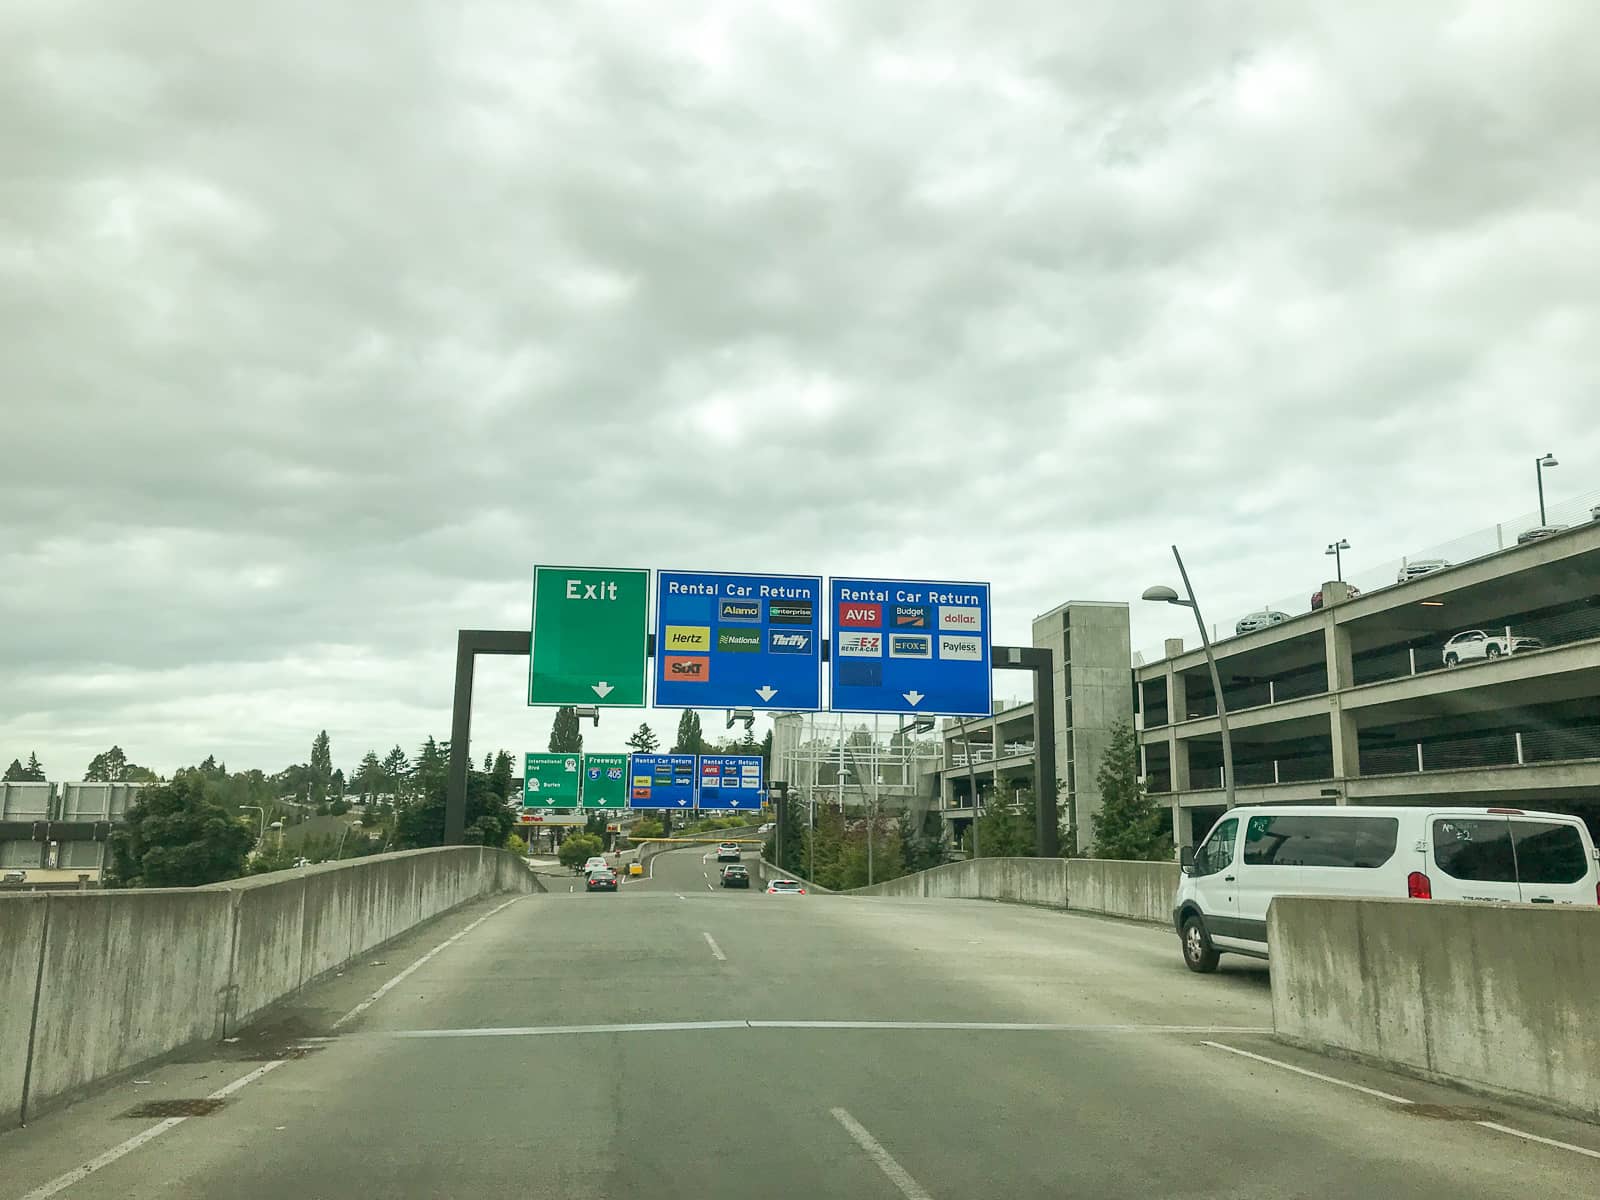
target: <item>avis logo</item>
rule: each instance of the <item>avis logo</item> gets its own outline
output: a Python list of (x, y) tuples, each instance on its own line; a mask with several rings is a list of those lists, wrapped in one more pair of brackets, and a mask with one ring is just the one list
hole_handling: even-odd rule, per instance
[(880, 625), (882, 621), (883, 609), (882, 604), (843, 602), (838, 607), (838, 626), (842, 628), (868, 628)]

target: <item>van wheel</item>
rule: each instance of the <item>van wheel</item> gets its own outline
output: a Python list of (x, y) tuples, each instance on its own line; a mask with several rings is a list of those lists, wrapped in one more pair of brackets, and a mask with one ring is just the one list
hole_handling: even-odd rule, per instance
[(1491, 659), (1501, 657), (1502, 652), (1499, 646), (1495, 644), (1490, 644), (1486, 650), (1486, 656)]
[(1446, 655), (1444, 661), (1446, 667), (1453, 667), (1457, 665), (1459, 661), (1458, 656), (1453, 652)]
[(1182, 947), (1185, 964), (1192, 971), (1199, 973), (1211, 973), (1217, 969), (1220, 955), (1212, 944), (1199, 917), (1192, 915), (1185, 919), (1182, 929)]

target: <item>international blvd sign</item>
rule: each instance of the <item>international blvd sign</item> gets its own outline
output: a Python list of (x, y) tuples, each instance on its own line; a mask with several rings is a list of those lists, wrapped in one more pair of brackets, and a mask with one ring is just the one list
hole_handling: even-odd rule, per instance
[(988, 717), (992, 710), (990, 584), (984, 583), (896, 581), (831, 578), (829, 612), (831, 635), (831, 711)]
[(748, 574), (731, 575), (662, 571), (657, 573), (655, 639), (654, 704), (659, 707), (780, 709), (786, 711), (816, 711), (822, 705), (821, 643), (823, 588), (821, 577)]
[(628, 804), (630, 808), (669, 809), (691, 808), (695, 802), (695, 756), (684, 754), (634, 754), (628, 760), (629, 794)]
[(524, 767), (524, 808), (576, 807), (579, 803), (581, 754), (576, 753), (526, 753)]
[(580, 796), (581, 807), (588, 809), (621, 809), (627, 807), (628, 789), (628, 756), (620, 753), (584, 753), (581, 764), (582, 784)]
[(622, 707), (645, 706), (645, 674), (650, 573), (642, 569), (608, 569), (535, 566), (528, 697), (529, 706), (604, 705)]
[(760, 810), (763, 798), (763, 759), (758, 755), (703, 755), (698, 757), (697, 776), (699, 786), (698, 805), (699, 809), (744, 810)]

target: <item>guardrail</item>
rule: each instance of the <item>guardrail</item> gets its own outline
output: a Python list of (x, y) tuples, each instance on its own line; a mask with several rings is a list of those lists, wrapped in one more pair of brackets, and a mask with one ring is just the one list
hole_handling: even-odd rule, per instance
[(1180, 875), (1176, 863), (1085, 859), (995, 858), (959, 861), (842, 894), (854, 896), (884, 896), (997, 900), (1088, 912), (1168, 925), (1172, 919), (1172, 902)]

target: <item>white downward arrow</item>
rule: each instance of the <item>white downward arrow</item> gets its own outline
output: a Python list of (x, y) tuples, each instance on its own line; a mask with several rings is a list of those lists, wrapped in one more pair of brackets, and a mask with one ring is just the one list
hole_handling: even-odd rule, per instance
[(613, 688), (608, 682), (602, 681), (595, 685), (591, 685), (592, 689), (602, 699), (606, 697)]
[(689, 801), (681, 799), (677, 803), (681, 806), (686, 806)]
[(769, 684), (757, 689), (758, 696), (764, 701), (770, 701), (776, 693), (777, 689), (772, 688)]
[(908, 703), (914, 706), (918, 704), (924, 697), (923, 693), (913, 690), (903, 694)]

